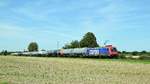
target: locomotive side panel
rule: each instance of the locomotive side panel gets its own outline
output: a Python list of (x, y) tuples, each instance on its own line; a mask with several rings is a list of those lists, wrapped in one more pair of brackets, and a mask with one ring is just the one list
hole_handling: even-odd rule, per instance
[(99, 51), (101, 56), (109, 56), (109, 49), (104, 47), (105, 48), (100, 48)]

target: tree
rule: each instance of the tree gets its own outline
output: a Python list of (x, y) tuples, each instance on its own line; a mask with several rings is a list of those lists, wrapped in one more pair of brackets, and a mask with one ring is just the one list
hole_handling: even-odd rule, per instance
[(122, 54), (127, 54), (127, 52), (126, 51), (122, 51)]
[(134, 51), (133, 50), (132, 55), (138, 55), (138, 51)]
[(79, 48), (80, 46), (80, 42), (77, 40), (73, 41), (71, 43), (71, 48)]
[(75, 48), (79, 48), (80, 46), (80, 44), (78, 40), (76, 40), (72, 41), (70, 44), (66, 44), (63, 48), (64, 49)]
[(63, 49), (67, 49), (71, 48), (71, 45), (70, 44), (66, 44), (63, 48)]
[(95, 35), (91, 32), (87, 32), (89, 33), (86, 33), (82, 40), (80, 42), (80, 46), (83, 47), (90, 47), (91, 48), (95, 47), (99, 47), (98, 43), (97, 43)]
[(28, 47), (28, 51), (32, 52), (33, 51), (38, 51), (38, 44), (35, 42), (31, 42)]
[(7, 51), (8, 50), (3, 50), (1, 53), (1, 55), (5, 55), (5, 56), (9, 54)]
[(4, 53), (5, 57), (8, 53), (7, 50), (5, 50)]
[(147, 51), (143, 50), (142, 52), (141, 50), (141, 54), (147, 54)]

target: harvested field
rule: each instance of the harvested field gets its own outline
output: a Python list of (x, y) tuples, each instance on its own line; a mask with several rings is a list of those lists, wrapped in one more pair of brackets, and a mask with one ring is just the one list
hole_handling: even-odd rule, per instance
[(39, 57), (25, 57), (5, 56), (0, 56), (0, 83), (9, 84), (149, 84), (150, 82), (150, 62), (134, 61), (128, 61), (117, 59), (97, 59), (77, 58), (65, 58), (51, 57), (47, 58)]

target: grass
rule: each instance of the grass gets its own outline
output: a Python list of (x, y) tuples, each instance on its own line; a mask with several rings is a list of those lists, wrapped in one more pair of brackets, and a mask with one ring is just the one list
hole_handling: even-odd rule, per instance
[(148, 61), (134, 61), (130, 60), (110, 59), (97, 59), (77, 58), (64, 58), (52, 57), (48, 58), (36, 57), (25, 57), (5, 56), (0, 56), (0, 84), (149, 84), (150, 82), (150, 62)]

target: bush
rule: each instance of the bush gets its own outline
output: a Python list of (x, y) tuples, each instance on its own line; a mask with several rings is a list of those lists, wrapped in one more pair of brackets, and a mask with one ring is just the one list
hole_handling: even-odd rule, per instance
[(121, 54), (120, 53), (119, 58), (124, 59), (126, 58), (126, 55), (125, 54)]
[(141, 58), (139, 59), (144, 60), (150, 60), (150, 56), (146, 55), (144, 55), (139, 57)]
[(1, 55), (5, 55), (5, 56), (9, 54), (7, 51), (8, 50), (3, 50), (0, 54)]
[(138, 52), (137, 51), (133, 51), (132, 54), (133, 55), (138, 55)]

